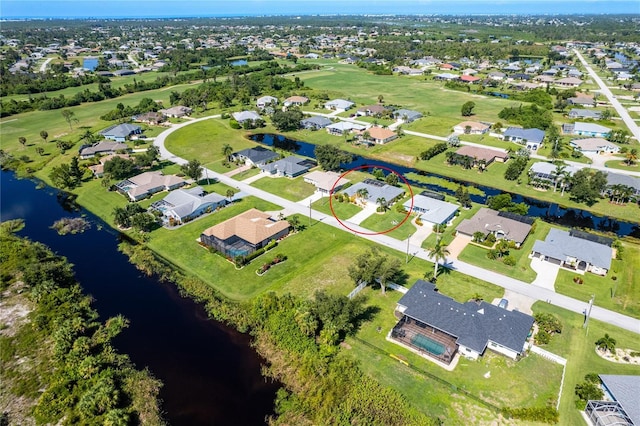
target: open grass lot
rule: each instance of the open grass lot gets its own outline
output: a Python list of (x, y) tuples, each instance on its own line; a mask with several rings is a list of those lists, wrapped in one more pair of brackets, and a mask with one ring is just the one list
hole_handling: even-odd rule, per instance
[(273, 178), (265, 176), (251, 184), (251, 186), (261, 189), (284, 198), (291, 201), (300, 201), (310, 196), (315, 192), (315, 188), (312, 184), (305, 182), (302, 176), (294, 178), (289, 178), (283, 177)]
[(535, 229), (529, 235), (520, 249), (510, 249), (509, 255), (516, 259), (516, 265), (512, 266), (505, 265), (502, 261), (488, 259), (486, 255), (489, 249), (475, 244), (468, 244), (460, 254), (459, 259), (465, 262), (514, 278), (530, 283), (535, 279), (537, 274), (531, 269), (529, 255), (536, 240), (544, 240), (552, 226), (538, 219), (535, 223)]
[[(604, 278), (588, 272), (583, 275), (578, 275), (584, 280), (582, 285), (577, 284), (572, 281), (578, 274), (564, 269), (560, 270), (554, 287), (558, 293), (567, 295), (576, 299), (588, 301), (591, 295), (595, 294), (595, 304), (604, 308), (619, 312), (629, 316), (640, 318), (640, 274), (638, 274), (637, 266), (640, 261), (640, 245), (631, 243), (623, 242), (624, 251), (622, 260), (612, 259), (611, 270)], [(618, 277), (615, 281), (611, 278), (614, 276)]]
[[(455, 386), (499, 406), (543, 406), (548, 399), (557, 399), (562, 367), (532, 354), (517, 363), (488, 351), (478, 362), (461, 359), (455, 370), (450, 372), (397, 345), (385, 340), (386, 335), (397, 321), (393, 314), (395, 304), (401, 295), (395, 292), (389, 292), (383, 297), (380, 292), (367, 289), (368, 302), (379, 309), (372, 321), (362, 325), (356, 337), (376, 346), (387, 353), (402, 357), (412, 366), (442, 378)], [(351, 348), (344, 351), (362, 361), (362, 369), (382, 382), (397, 389), (413, 404), (426, 413), (447, 419), (445, 424), (478, 424), (496, 418), (497, 414), (473, 400), (456, 393), (454, 389), (429, 378), (368, 347), (356, 339), (350, 338), (346, 340)], [(440, 291), (461, 301), (467, 301), (473, 290), (484, 295), (485, 299), (501, 297), (503, 290), (477, 280), (472, 283), (442, 283), (443, 275), (439, 280)], [(457, 291), (463, 286), (469, 293), (464, 294)], [(483, 377), (487, 372), (491, 374), (490, 378)], [(530, 380), (537, 376), (539, 380)]]
[(565, 380), (560, 405), (560, 425), (584, 425), (580, 412), (575, 408), (574, 395), (574, 389), (576, 384), (584, 381), (584, 376), (589, 373), (606, 374), (628, 374), (636, 375), (640, 374), (640, 367), (615, 363), (603, 359), (596, 354), (594, 342), (607, 333), (617, 341), (616, 347), (627, 348), (640, 351), (640, 341), (637, 334), (617, 328), (602, 322), (591, 319), (589, 323), (588, 334), (583, 327), (583, 316), (540, 302), (533, 304), (533, 312), (538, 313), (551, 313), (559, 318), (563, 325), (562, 335), (552, 337), (551, 342), (543, 348), (568, 359)]
[(342, 221), (346, 220), (350, 218), (361, 211), (362, 209), (354, 204), (345, 202), (339, 202), (334, 199), (332, 202), (333, 212), (331, 210), (330, 202), (329, 197), (323, 197), (322, 199), (318, 200), (312, 204), (313, 209), (326, 214), (331, 214), (335, 213), (335, 216)]

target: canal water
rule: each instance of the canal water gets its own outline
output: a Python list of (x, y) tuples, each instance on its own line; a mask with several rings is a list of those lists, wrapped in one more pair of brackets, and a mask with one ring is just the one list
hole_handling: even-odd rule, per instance
[[(36, 189), (36, 182), (17, 179), (11, 172), (1, 172), (0, 217), (2, 221), (19, 218), (25, 219), (26, 227), (18, 234), (47, 245), (56, 253), (67, 257), (74, 266), (77, 278), (86, 292), (95, 298), (94, 306), (103, 320), (120, 313), (130, 321), (130, 326), (113, 342), (118, 350), (129, 355), (138, 368), (147, 367), (165, 384), (160, 393), (165, 417), (171, 425), (262, 425), (266, 416), (273, 413), (273, 402), (279, 385), (261, 376), (260, 369), (263, 361), (251, 347), (249, 337), (209, 318), (201, 305), (180, 296), (175, 287), (144, 276), (117, 250), (118, 234), (99, 219), (86, 211), (68, 211), (61, 205), (53, 188)], [(81, 234), (60, 236), (50, 226), (61, 217), (78, 217), (84, 215), (91, 223), (91, 229)]]
[[(640, 239), (640, 225), (606, 217), (597, 216), (585, 210), (569, 208), (564, 208), (555, 203), (551, 203), (511, 193), (512, 200), (517, 203), (524, 202), (529, 206), (528, 216), (540, 218), (548, 222), (566, 226), (612, 232), (620, 236), (633, 236)], [(475, 187), (486, 195), (470, 195), (471, 200), (478, 203), (486, 203), (487, 198), (506, 192), (498, 189), (469, 182), (459, 180), (424, 171), (379, 160), (357, 156), (351, 163), (341, 165), (345, 170), (365, 165), (373, 168), (382, 166), (392, 169), (406, 177), (410, 173), (434, 177), (467, 187)], [(302, 141), (293, 140), (277, 134), (257, 134), (249, 137), (253, 141), (315, 159), (315, 145)], [(406, 178), (410, 184), (415, 187), (448, 194), (453, 196), (455, 191), (436, 184), (427, 184)]]

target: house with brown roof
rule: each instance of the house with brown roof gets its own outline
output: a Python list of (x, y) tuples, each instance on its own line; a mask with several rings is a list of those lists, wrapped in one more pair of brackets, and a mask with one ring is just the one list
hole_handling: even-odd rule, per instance
[(92, 144), (94, 145), (83, 145), (80, 149), (79, 154), (81, 159), (86, 159), (91, 158), (97, 155), (109, 155), (114, 154), (118, 151), (129, 151), (130, 149), (126, 143), (120, 142), (114, 142), (105, 140)]
[[(360, 131), (359, 134), (363, 142), (373, 144), (384, 144), (397, 138), (397, 134), (391, 130), (381, 127), (374, 126), (367, 129)], [(368, 137), (364, 136), (368, 133)]]
[(159, 112), (150, 111), (145, 113), (139, 114), (132, 117), (134, 121), (155, 125), (157, 125), (165, 121), (165, 115)]
[(302, 106), (309, 102), (309, 98), (302, 96), (292, 96), (290, 97), (285, 99), (283, 103), (284, 107), (295, 106)]
[(508, 212), (498, 211), (486, 208), (480, 208), (478, 212), (470, 219), (465, 219), (460, 223), (456, 229), (457, 233), (472, 237), (477, 232), (481, 232), (485, 237), (492, 233), (498, 239), (504, 239), (508, 241), (512, 241), (519, 247), (530, 233), (534, 219)]
[(454, 133), (465, 134), (484, 134), (488, 132), (490, 128), (488, 124), (472, 121), (464, 121), (453, 127)]
[(304, 181), (315, 186), (318, 192), (324, 195), (328, 195), (332, 190), (335, 192), (339, 191), (349, 180), (340, 177), (341, 175), (335, 172), (329, 171), (321, 171), (317, 170), (304, 175)]
[(201, 243), (231, 257), (246, 256), (265, 246), (272, 240), (278, 240), (289, 234), (289, 223), (284, 220), (275, 221), (266, 213), (254, 208), (203, 231), (200, 237)]
[(465, 145), (456, 151), (456, 155), (457, 154), (469, 157), (473, 159), (475, 164), (481, 160), (485, 160), (484, 161), (487, 166), (493, 162), (493, 161), (504, 162), (510, 157), (507, 152), (498, 150), (479, 147), (475, 146)]
[(116, 189), (120, 192), (126, 195), (133, 201), (137, 201), (145, 198), (155, 193), (165, 190), (170, 191), (179, 188), (187, 183), (181, 178), (174, 175), (164, 175), (159, 171), (149, 171), (124, 180), (116, 184)]

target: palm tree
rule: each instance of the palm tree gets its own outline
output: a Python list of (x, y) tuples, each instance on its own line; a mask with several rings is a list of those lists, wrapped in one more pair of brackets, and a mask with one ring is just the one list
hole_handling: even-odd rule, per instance
[(551, 173), (554, 179), (554, 192), (556, 192), (558, 183), (560, 176), (564, 173), (567, 166), (564, 162), (559, 162), (555, 164), (556, 166), (555, 170)]
[(360, 198), (363, 203), (366, 203), (366, 200), (369, 194), (367, 189), (365, 188), (360, 188), (356, 193), (357, 197)]
[(604, 337), (603, 337), (599, 339), (594, 343), (597, 345), (598, 349), (603, 350), (606, 352), (614, 353), (615, 352), (616, 344), (616, 340), (607, 334), (605, 333)]
[(233, 150), (232, 146), (228, 144), (224, 144), (222, 148), (222, 152), (225, 157), (226, 157), (227, 161), (230, 161), (230, 157), (233, 151)]
[(445, 245), (441, 244), (441, 240), (440, 242), (439, 238), (435, 245), (429, 250), (428, 255), (434, 259), (434, 281), (437, 277), (438, 269), (438, 263), (441, 261), (446, 261), (446, 258), (450, 253)]
[(231, 202), (231, 200), (235, 194), (235, 191), (231, 189), (228, 189), (226, 192), (226, 196)]
[(635, 148), (627, 152), (625, 156), (625, 163), (629, 166), (635, 165), (634, 164), (638, 157), (638, 150)]
[(388, 207), (386, 198), (382, 197), (378, 197), (380, 198), (377, 198), (376, 202), (379, 206), (382, 212), (386, 211)]

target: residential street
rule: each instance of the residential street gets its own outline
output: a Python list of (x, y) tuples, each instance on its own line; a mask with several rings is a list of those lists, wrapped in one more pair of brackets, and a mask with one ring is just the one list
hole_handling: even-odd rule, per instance
[(603, 81), (588, 64), (580, 52), (574, 49), (574, 52), (588, 72), (591, 77), (596, 81), (600, 88), (601, 93), (605, 94), (611, 104), (615, 109), (627, 126), (637, 141), (640, 141), (640, 130), (638, 126), (631, 117), (628, 112), (621, 104), (617, 98), (613, 94)]
[[(470, 275), (531, 298), (535, 300), (547, 301), (551, 304), (582, 314), (587, 307), (588, 302), (574, 299), (537, 286), (533, 286), (527, 283), (456, 260), (447, 263), (447, 267), (465, 274)], [(225, 175), (208, 170), (208, 176), (213, 177), (230, 186), (237, 188), (241, 191), (281, 206), (289, 212), (293, 212), (306, 217), (310, 215), (312, 220), (321, 222), (339, 229), (345, 230), (335, 217), (321, 213), (304, 206), (235, 180)], [(591, 317), (640, 334), (640, 320), (634, 319), (618, 313), (594, 306)], [(192, 120), (174, 126), (166, 130), (156, 137), (154, 144), (159, 148), (161, 157), (178, 164), (184, 164), (188, 161), (169, 152), (164, 145), (166, 137), (174, 131), (192, 123), (208, 119), (220, 117), (219, 115)], [(370, 235), (354, 234), (360, 237), (379, 244), (385, 245), (405, 254), (407, 250), (406, 242), (400, 241), (384, 235)], [(410, 244), (408, 248), (410, 256), (432, 261), (425, 250), (414, 244)], [(370, 233), (371, 231), (354, 224), (349, 225), (355, 231)]]

